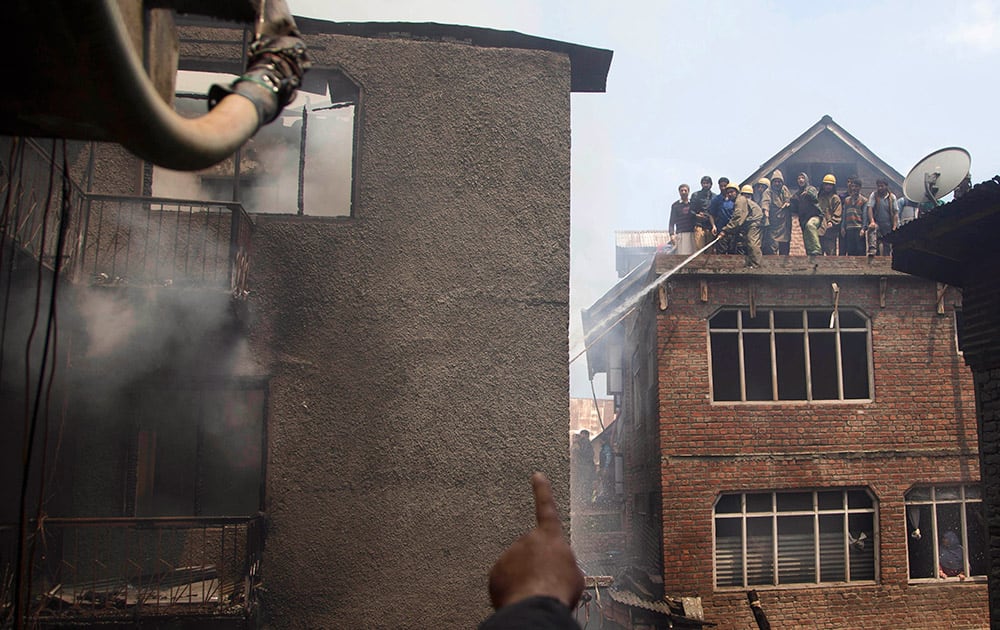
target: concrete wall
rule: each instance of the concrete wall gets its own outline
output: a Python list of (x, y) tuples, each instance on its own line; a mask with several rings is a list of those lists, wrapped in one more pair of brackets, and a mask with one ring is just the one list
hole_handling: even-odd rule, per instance
[(271, 524), (264, 563), (267, 614), (273, 627), (470, 628), (488, 613), (485, 575), (500, 551), (533, 522), (529, 477), (536, 468), (549, 474), (564, 508), (568, 505), (567, 368), (570, 117), (568, 57), (550, 52), (479, 48), (461, 44), (319, 36), (309, 40), (317, 65), (336, 64), (362, 85), (361, 126), (354, 217), (341, 219), (258, 216), (251, 273), (252, 349), (272, 374), (269, 411), (268, 510)]
[[(878, 571), (875, 584), (758, 588), (763, 606), (774, 627), (983, 627), (987, 624), (986, 585), (983, 581), (911, 584), (908, 578), (904, 493), (917, 484), (976, 483), (979, 479), (975, 407), (971, 377), (955, 347), (952, 309), (962, 298), (953, 288), (944, 296), (945, 315), (938, 315), (935, 283), (898, 275), (889, 269), (889, 260), (823, 259), (816, 268), (793, 259), (773, 263), (766, 273), (733, 276), (739, 257), (709, 257), (669, 280), (666, 310), (656, 313), (660, 460), (657, 480), (629, 452), (642, 452), (649, 438), (643, 427), (629, 427), (624, 448), (629, 475), (626, 493), (630, 521), (638, 519), (632, 497), (660, 485), (663, 489), (664, 580), (667, 593), (702, 596), (706, 619), (724, 628), (755, 628), (743, 589), (716, 589), (713, 577), (713, 503), (721, 492), (867, 486), (878, 500)], [(751, 290), (757, 307), (832, 307), (831, 281), (840, 285), (840, 308), (857, 307), (871, 319), (874, 396), (872, 402), (814, 403), (711, 403), (706, 319), (722, 307), (747, 307)], [(651, 317), (658, 309), (656, 298), (648, 298), (639, 317)], [(670, 269), (672, 257), (662, 257), (657, 269)], [(702, 300), (701, 281), (707, 282), (707, 301)], [(883, 307), (879, 280), (886, 278)], [(632, 540), (633, 546), (647, 547), (642, 540)]]

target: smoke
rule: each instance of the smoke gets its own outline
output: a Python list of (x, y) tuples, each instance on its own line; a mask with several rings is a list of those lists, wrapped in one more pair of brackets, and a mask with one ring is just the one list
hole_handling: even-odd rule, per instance
[[(264, 127), (241, 149), (239, 156), (240, 181), (239, 200), (249, 213), (298, 214), (301, 193), (304, 214), (311, 216), (346, 216), (350, 215), (353, 165), (355, 106), (340, 102), (333, 104), (328, 90), (324, 94), (300, 92), (275, 121)], [(153, 196), (209, 200), (231, 200), (233, 193), (235, 159), (230, 158), (210, 168), (195, 172), (180, 172), (153, 167)], [(204, 99), (178, 96), (175, 103), (178, 112), (186, 116), (197, 116), (204, 110)], [(305, 139), (302, 133), (304, 108), (308, 109)], [(228, 79), (225, 74), (214, 78), (221, 83)], [(315, 68), (310, 74), (333, 72)], [(209, 75), (198, 78), (203, 84), (213, 76)], [(337, 85), (348, 85), (347, 79), (340, 78)], [(188, 76), (184, 84), (194, 85)]]

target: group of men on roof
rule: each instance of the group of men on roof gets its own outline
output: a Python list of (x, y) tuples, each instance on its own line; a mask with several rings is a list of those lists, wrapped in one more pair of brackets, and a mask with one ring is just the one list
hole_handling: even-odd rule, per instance
[(891, 193), (887, 179), (877, 179), (875, 191), (867, 196), (861, 194), (862, 182), (858, 177), (848, 177), (846, 193), (837, 193), (837, 178), (832, 174), (824, 175), (819, 189), (812, 185), (806, 172), (797, 174), (794, 191), (785, 185), (783, 173), (776, 169), (769, 178), (763, 177), (753, 184), (740, 186), (724, 177), (719, 178), (719, 195), (712, 192), (713, 179), (707, 175), (701, 178), (701, 189), (692, 194), (687, 183), (679, 186), (680, 198), (672, 204), (668, 225), (675, 254), (690, 255), (714, 242), (715, 252), (722, 254), (745, 254), (747, 267), (760, 267), (762, 255), (789, 255), (793, 215), (798, 218), (807, 255), (889, 256), (892, 250), (883, 237), (899, 226), (915, 219), (933, 206), (917, 203)]

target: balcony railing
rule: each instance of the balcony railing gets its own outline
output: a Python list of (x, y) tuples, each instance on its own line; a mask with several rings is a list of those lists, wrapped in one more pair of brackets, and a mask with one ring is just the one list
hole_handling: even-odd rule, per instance
[(72, 251), (82, 234), (83, 222), (84, 192), (71, 177), (63, 178), (64, 172), (59, 160), (51, 157), (56, 143), (22, 138), (0, 137), (0, 202), (2, 209), (0, 220), (0, 230), (10, 241), (36, 260), (40, 260), (51, 269), (55, 266), (58, 237), (63, 215), (62, 208), (64, 196), (70, 204), (63, 264), (71, 259)]
[[(24, 555), (29, 558), (21, 583), (29, 585), (26, 612), (29, 621), (64, 620), (107, 620), (158, 615), (216, 615), (243, 616), (249, 614), (256, 600), (264, 533), (262, 517), (204, 518), (159, 517), (155, 518), (48, 518), (29, 539)], [(16, 527), (4, 527), (0, 529), (0, 574), (3, 578), (3, 616), (7, 618), (14, 600)]]
[(0, 201), (3, 206), (0, 229), (7, 242), (54, 270), (64, 196), (69, 204), (62, 267), (73, 280), (86, 283), (226, 288), (239, 297), (246, 295), (253, 222), (240, 203), (85, 193), (71, 177), (64, 177), (58, 159), (52, 159), (51, 149), (32, 139), (0, 137)]
[(82, 280), (90, 279), (99, 283), (123, 283), (145, 285), (215, 287), (229, 289), (241, 296), (246, 288), (252, 230), (251, 220), (240, 204), (232, 202), (211, 202), (165, 198), (88, 194), (86, 198), (87, 221), (85, 239), (76, 262), (77, 275)]

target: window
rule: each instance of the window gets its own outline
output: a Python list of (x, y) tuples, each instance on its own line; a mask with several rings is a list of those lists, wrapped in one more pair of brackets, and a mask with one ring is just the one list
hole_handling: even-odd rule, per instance
[(137, 516), (238, 516), (255, 514), (262, 506), (265, 392), (259, 384), (248, 384), (247, 388), (235, 385), (214, 389), (141, 390), (133, 404), (136, 432), (129, 458), (125, 514)]
[(797, 400), (813, 401), (870, 399), (872, 390), (869, 321), (860, 311), (844, 308), (836, 310), (775, 310), (757, 309), (754, 316), (746, 309), (723, 309), (709, 319), (710, 354), (713, 400), (717, 402), (735, 402)]
[[(152, 170), (152, 196), (215, 201), (239, 200), (249, 212), (319, 216), (351, 216), (352, 208), (355, 132), (360, 88), (343, 73), (334, 69), (313, 68), (295, 98), (274, 121), (263, 127), (235, 154), (210, 168), (195, 172), (179, 172), (157, 167)], [(175, 109), (183, 116), (196, 117), (205, 113), (208, 87), (213, 83), (229, 84), (235, 77), (216, 73), (180, 71), (177, 80), (179, 89), (175, 99)]]
[(842, 489), (722, 494), (714, 507), (715, 545), (715, 582), (717, 587), (740, 587), (874, 581), (876, 570), (876, 505), (868, 490), (858, 489)]
[(913, 581), (951, 579), (959, 580), (968, 577), (985, 577), (987, 570), (987, 531), (979, 485), (954, 485), (913, 488), (905, 494), (909, 578)]

